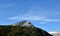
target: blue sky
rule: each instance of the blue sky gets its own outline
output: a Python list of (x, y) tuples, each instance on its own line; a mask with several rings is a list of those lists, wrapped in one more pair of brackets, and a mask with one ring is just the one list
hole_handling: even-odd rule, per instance
[(26, 20), (31, 21), (34, 26), (35, 24), (35, 26), (43, 29), (49, 32), (50, 31), (55, 31), (53, 30), (58, 31), (60, 31), (59, 27), (60, 29), (60, 0), (0, 0), (0, 25), (8, 25), (19, 21)]

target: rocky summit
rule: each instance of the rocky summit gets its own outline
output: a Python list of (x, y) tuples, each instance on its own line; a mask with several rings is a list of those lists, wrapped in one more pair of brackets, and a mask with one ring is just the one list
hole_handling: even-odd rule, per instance
[[(44, 30), (40, 28), (34, 27), (31, 23), (26, 21), (21, 21), (23, 22), (19, 22), (12, 25), (4, 26), (0, 26), (0, 36), (54, 36), (50, 34)], [(32, 29), (32, 27), (33, 27), (33, 28)]]
[(11, 25), (14, 26), (21, 26), (30, 27), (34, 27), (31, 22), (29, 22), (25, 20), (24, 21), (18, 22), (14, 24)]

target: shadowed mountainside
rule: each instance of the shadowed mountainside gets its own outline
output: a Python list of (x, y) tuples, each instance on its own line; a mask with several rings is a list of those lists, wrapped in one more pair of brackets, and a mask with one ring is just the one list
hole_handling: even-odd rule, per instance
[[(39, 28), (33, 26), (33, 24), (32, 26), (30, 22), (29, 24), (25, 22), (22, 24), (18, 23), (21, 25), (24, 25), (22, 26), (21, 26), (17, 25), (19, 26), (13, 25), (15, 26), (11, 25), (5, 26), (0, 26), (0, 36), (52, 36), (52, 35), (45, 31)], [(24, 24), (26, 24), (30, 27), (25, 27), (27, 26)], [(22, 23), (22, 22), (21, 21), (21, 23)]]

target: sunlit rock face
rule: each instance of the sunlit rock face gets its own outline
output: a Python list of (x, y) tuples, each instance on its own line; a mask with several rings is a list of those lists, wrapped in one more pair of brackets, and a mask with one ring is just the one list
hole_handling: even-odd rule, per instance
[(14, 26), (20, 26), (31, 27), (35, 27), (31, 24), (32, 23), (25, 20), (24, 21), (18, 22), (14, 24), (11, 25)]
[(60, 36), (60, 32), (48, 32), (54, 36)]

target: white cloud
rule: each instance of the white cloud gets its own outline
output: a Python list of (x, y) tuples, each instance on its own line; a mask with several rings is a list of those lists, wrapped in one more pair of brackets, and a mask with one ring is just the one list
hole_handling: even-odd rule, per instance
[(1, 25), (9, 25), (7, 24), (0, 24)]
[(41, 24), (46, 24), (48, 22), (38, 22)]
[(11, 20), (34, 20), (39, 21), (37, 20), (42, 20), (46, 17), (42, 16), (34, 15), (34, 13), (30, 12), (26, 14), (24, 14), (19, 16), (18, 14), (18, 16), (14, 16), (9, 18)]
[(54, 19), (47, 19), (44, 21), (51, 22), (60, 22), (60, 20)]
[(29, 15), (25, 16), (19, 16), (11, 17), (8, 19), (13, 20), (34, 20), (38, 21), (39, 20), (43, 20), (44, 17), (41, 17), (32, 15)]
[(53, 14), (52, 12), (50, 16), (55, 16), (60, 14), (60, 12), (54, 12)]
[(56, 19), (47, 19), (47, 17), (45, 16), (33, 15), (33, 14), (29, 12), (30, 13), (28, 13), (23, 16), (24, 15), (12, 17), (8, 18), (11, 20), (30, 20), (39, 21), (43, 21), (39, 23), (41, 24), (45, 24), (49, 22), (60, 22), (60, 20)]
[(51, 22), (60, 22), (60, 20), (56, 19), (45, 19), (41, 22), (39, 23), (41, 24), (45, 24)]
[(11, 20), (16, 20), (20, 18), (21, 17), (16, 16), (14, 17), (7, 18)]

